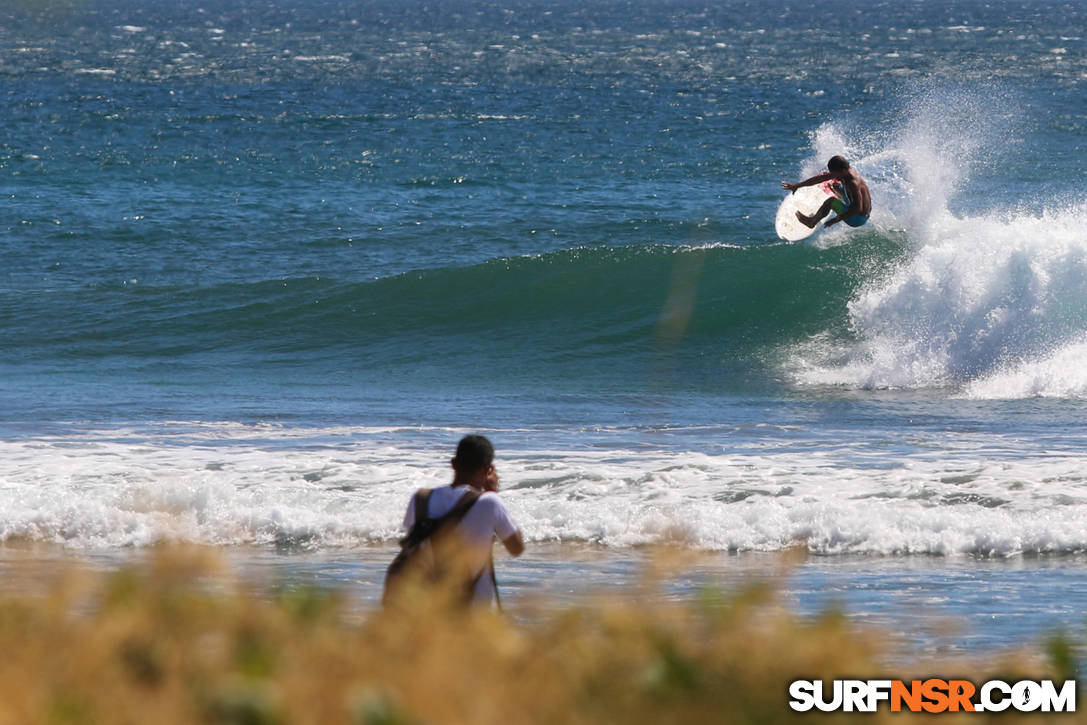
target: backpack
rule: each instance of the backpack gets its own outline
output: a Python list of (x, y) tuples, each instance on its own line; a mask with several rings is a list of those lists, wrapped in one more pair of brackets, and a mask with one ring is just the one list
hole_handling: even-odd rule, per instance
[[(480, 497), (482, 492), (469, 488), (447, 513), (439, 517), (429, 517), (428, 505), (432, 489), (421, 489), (415, 493), (414, 504), (415, 520), (408, 534), (399, 541), (401, 549), (391, 563), (386, 571), (382, 601), (383, 605), (388, 605), (392, 594), (400, 582), (411, 572), (418, 572), (424, 581), (434, 583), (448, 575), (434, 550), (433, 538), (452, 530), (463, 518)], [(469, 602), (479, 576), (465, 582), (465, 600)]]

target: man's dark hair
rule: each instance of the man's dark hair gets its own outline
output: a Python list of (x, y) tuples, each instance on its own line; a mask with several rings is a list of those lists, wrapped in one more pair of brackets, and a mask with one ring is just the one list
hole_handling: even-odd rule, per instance
[(830, 172), (839, 172), (847, 170), (850, 168), (849, 162), (841, 155), (834, 155), (828, 162), (827, 167)]
[(495, 453), (493, 445), (486, 437), (479, 435), (467, 435), (459, 442), (453, 462), (454, 469), (465, 473), (471, 473), (489, 466), (493, 463)]

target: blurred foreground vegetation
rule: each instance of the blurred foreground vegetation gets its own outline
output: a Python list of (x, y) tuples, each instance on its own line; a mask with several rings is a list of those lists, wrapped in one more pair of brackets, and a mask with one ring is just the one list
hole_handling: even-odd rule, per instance
[[(588, 598), (575, 607), (523, 603), (504, 616), (452, 609), (436, 595), (408, 595), (397, 610), (359, 613), (336, 591), (285, 587), (272, 594), (225, 572), (213, 551), (165, 548), (150, 555), (145, 563), (108, 574), (72, 569), (37, 591), (0, 583), (0, 723), (353, 723), (372, 725), (419, 723), (774, 723), (796, 720), (886, 722), (931, 721), (932, 715), (838, 713), (801, 716), (788, 709), (788, 683), (794, 679), (965, 676), (976, 682), (998, 676), (1008, 680), (1071, 677), (1074, 661), (1065, 642), (1050, 642), (1048, 657), (997, 655), (991, 661), (886, 665), (887, 641), (832, 612), (813, 620), (792, 615), (778, 604), (771, 590), (757, 587), (726, 594), (707, 593), (686, 602), (669, 601), (655, 592), (651, 576), (642, 588)], [(940, 722), (1087, 722), (1083, 715), (939, 715)]]

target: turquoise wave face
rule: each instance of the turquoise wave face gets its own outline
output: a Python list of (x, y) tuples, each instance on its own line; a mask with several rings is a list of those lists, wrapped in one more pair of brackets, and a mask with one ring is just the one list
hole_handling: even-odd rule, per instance
[(749, 380), (767, 375), (766, 360), (777, 350), (818, 331), (847, 336), (845, 304), (872, 268), (885, 268), (902, 250), (888, 238), (869, 234), (853, 244), (829, 250), (787, 245), (743, 248), (713, 245), (702, 248), (662, 246), (573, 249), (536, 256), (490, 260), (478, 265), (417, 271), (366, 282), (308, 278), (196, 287), (156, 286), (139, 283), (46, 294), (7, 296), (0, 307), (0, 342), (8, 351), (62, 365), (84, 365), (126, 357), (142, 361), (192, 361), (236, 355), (239, 361), (275, 360), (284, 365), (320, 361), (319, 372), (334, 364), (385, 374), (410, 366), (446, 360), (457, 377), (472, 369), (483, 378), (499, 377), (511, 382), (545, 379), (564, 386), (575, 379), (595, 387), (603, 379), (635, 391), (655, 361), (669, 359), (718, 380), (714, 367), (721, 364)]

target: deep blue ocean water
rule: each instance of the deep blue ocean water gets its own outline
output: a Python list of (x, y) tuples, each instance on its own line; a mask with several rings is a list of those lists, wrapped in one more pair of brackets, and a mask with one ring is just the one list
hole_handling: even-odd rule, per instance
[[(788, 2), (500, 0), (110, 2), (49, 0), (0, 8), (0, 537), (105, 552), (172, 539), (340, 556), (392, 541), (410, 490), (445, 480), (450, 449), (464, 431), (484, 431), (496, 442), (508, 502), (530, 541), (602, 545), (615, 555), (662, 540), (732, 554), (804, 547), (820, 557), (807, 583), (836, 570), (846, 591), (896, 590), (902, 561), (931, 562), (931, 586), (948, 591), (937, 611), (986, 621), (969, 569), (1003, 572), (989, 601), (1028, 594), (1022, 570), (1053, 586), (1052, 616), (1010, 617), (982, 626), (988, 643), (1085, 623), (1087, 580), (1087, 199), (1084, 195), (1087, 8), (1072, 2), (838, 2), (836, 23), (813, 25), (809, 6)], [(867, 227), (828, 230), (801, 244), (780, 244), (771, 225), (785, 182), (809, 177), (840, 152), (870, 181), (875, 207)], [(553, 571), (554, 557), (516, 571), (520, 588)], [(882, 610), (879, 596), (857, 595), (860, 614)]]

